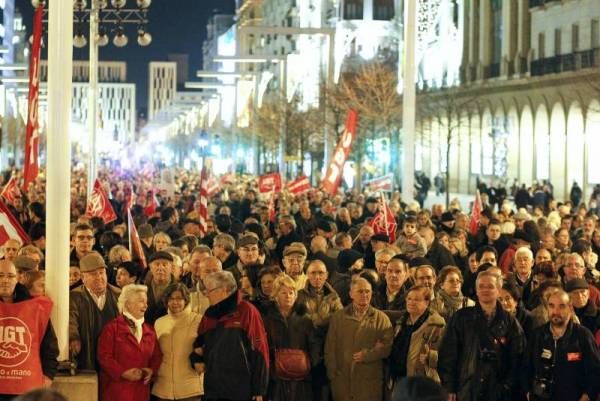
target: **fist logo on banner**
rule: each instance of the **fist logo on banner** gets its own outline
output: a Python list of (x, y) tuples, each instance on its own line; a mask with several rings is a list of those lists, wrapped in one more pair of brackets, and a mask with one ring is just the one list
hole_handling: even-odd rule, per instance
[(5, 318), (0, 318), (0, 367), (15, 367), (21, 365), (28, 358), (31, 348), (31, 334), (28, 326), (21, 319), (10, 317)]

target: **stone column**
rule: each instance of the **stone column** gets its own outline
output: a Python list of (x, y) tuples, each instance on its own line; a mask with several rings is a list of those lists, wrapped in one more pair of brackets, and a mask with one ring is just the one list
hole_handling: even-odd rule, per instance
[(479, 3), (480, 6), (479, 11), (479, 62), (477, 68), (477, 79), (484, 79), (484, 69), (490, 65), (492, 44), (491, 41), (491, 0), (484, 0)]
[(404, 59), (403, 118), (403, 166), (402, 189), (402, 200), (407, 203), (413, 200), (414, 182), (415, 146), (416, 110), (415, 111), (416, 99), (415, 74), (416, 24), (417, 0), (405, 0), (404, 17)]
[(48, 104), (46, 194), (47, 205), (46, 224), (46, 285), (47, 293), (53, 301), (52, 321), (58, 338), (60, 352), (59, 360), (68, 360), (69, 280), (70, 211), (70, 188), (71, 166), (70, 136), (69, 132), (71, 119), (72, 73), (73, 8), (72, 1), (50, 1), (49, 5), (48, 38)]

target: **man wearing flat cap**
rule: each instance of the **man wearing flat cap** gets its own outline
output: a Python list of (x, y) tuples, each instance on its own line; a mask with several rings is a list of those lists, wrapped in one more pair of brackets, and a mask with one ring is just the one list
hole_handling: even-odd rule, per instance
[(158, 318), (167, 314), (167, 310), (163, 300), (163, 294), (167, 287), (175, 281), (173, 274), (172, 276), (173, 264), (173, 256), (169, 253), (165, 251), (158, 251), (151, 255), (148, 262), (150, 271), (144, 283), (148, 287), (147, 300), (148, 306), (145, 313), (145, 322), (153, 325)]
[(29, 279), (31, 272), (39, 270), (37, 264), (35, 260), (27, 256), (23, 255), (18, 255), (13, 259), (13, 263), (16, 269), (18, 282), (23, 285), (25, 285)]
[(294, 281), (296, 285), (296, 290), (299, 291), (306, 286), (307, 277), (304, 272), (304, 265), (306, 261), (307, 251), (303, 243), (299, 242), (293, 242), (284, 249), (282, 262), (286, 272)]
[(589, 283), (583, 278), (576, 278), (565, 282), (565, 291), (569, 294), (575, 313), (579, 320), (581, 325), (588, 328), (595, 335), (600, 329), (600, 311), (590, 299)]
[(93, 370), (100, 370), (96, 358), (96, 352), (97, 340), (105, 324), (118, 316), (117, 302), (120, 291), (117, 287), (108, 284), (105, 261), (99, 253), (94, 251), (83, 256), (79, 262), (83, 284), (70, 292), (69, 320), (69, 342), (70, 350), (77, 358), (78, 369)]

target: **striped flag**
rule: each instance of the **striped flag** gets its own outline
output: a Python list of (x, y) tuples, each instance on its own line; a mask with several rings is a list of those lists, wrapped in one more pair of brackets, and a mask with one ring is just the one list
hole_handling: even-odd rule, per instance
[(198, 216), (201, 234), (205, 235), (207, 232), (208, 206), (209, 182), (208, 173), (205, 165), (202, 166), (200, 181), (200, 186), (198, 208)]
[(15, 200), (21, 196), (21, 192), (18, 186), (17, 179), (13, 174), (9, 180), (2, 190), (0, 196), (8, 203), (14, 206)]
[(12, 214), (7, 206), (0, 199), (0, 246), (10, 239), (19, 239), (21, 243), (25, 244), (29, 242), (29, 238), (16, 218)]
[(129, 238), (129, 249), (132, 256), (135, 261), (136, 258), (145, 269), (147, 264), (143, 248), (136, 228), (131, 214), (131, 211), (128, 207), (127, 211), (127, 215)]
[(299, 196), (311, 190), (312, 188), (309, 180), (305, 175), (287, 184), (286, 189), (294, 196)]

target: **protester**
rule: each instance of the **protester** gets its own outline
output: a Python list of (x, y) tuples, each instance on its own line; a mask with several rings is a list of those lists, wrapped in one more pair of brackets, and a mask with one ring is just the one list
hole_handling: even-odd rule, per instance
[(105, 325), (98, 339), (97, 356), (100, 367), (99, 381), (100, 401), (126, 400), (124, 399), (145, 401), (150, 399), (150, 391), (151, 383), (161, 364), (162, 356), (154, 328), (144, 321), (144, 314), (148, 306), (147, 299), (147, 287), (143, 285), (130, 284), (124, 288), (119, 296), (118, 305), (120, 315)]
[(446, 322), (449, 322), (452, 316), (460, 309), (467, 307), (475, 306), (475, 302), (462, 294), (461, 289), (463, 281), (461, 270), (454, 266), (446, 266), (440, 271), (438, 280), (436, 286), (438, 289), (437, 295), (431, 302), (430, 308), (443, 317)]

